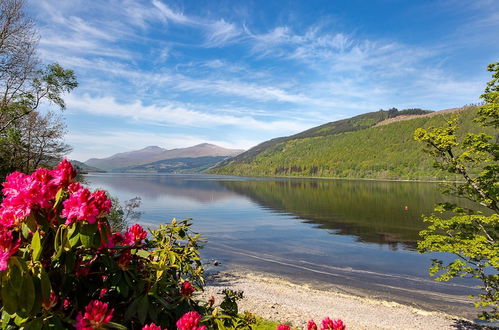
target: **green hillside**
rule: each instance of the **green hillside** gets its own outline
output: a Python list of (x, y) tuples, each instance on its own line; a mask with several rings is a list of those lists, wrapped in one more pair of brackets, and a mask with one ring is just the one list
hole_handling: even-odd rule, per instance
[[(455, 178), (432, 167), (433, 163), (423, 151), (423, 144), (413, 141), (413, 133), (417, 127), (440, 126), (453, 115), (447, 113), (424, 116), (380, 126), (373, 125), (389, 117), (386, 111), (379, 111), (320, 126), (287, 138), (279, 138), (265, 142), (230, 160), (210, 170), (210, 173), (234, 175), (257, 176), (297, 176), (330, 177), (386, 179), (451, 180)], [(480, 130), (472, 119), (476, 111), (476, 107), (452, 113), (457, 116), (460, 123), (460, 135)]]

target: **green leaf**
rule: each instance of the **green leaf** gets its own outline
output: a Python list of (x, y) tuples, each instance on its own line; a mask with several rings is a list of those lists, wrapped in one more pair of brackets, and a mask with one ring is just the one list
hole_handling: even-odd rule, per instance
[(20, 317), (18, 314), (14, 319), (14, 323), (18, 326), (20, 326), (27, 321), (27, 318)]
[(31, 310), (35, 301), (35, 287), (32, 279), (29, 274), (25, 274), (22, 284), (19, 296), (18, 297), (18, 307), (17, 314), (22, 317), (28, 317)]
[(52, 208), (56, 209), (59, 204), (61, 203), (63, 195), (63, 190), (61, 187), (56, 194), (55, 199), (54, 207)]
[(176, 255), (173, 251), (169, 251), (168, 253), (170, 261), (170, 263), (171, 265), (175, 264), (176, 259)]
[(104, 325), (105, 330), (106, 329), (112, 329), (125, 330), (129, 329), (127, 327), (117, 323), (113, 322), (109, 322)]
[(137, 312), (137, 308), (139, 304), (141, 299), (137, 298), (132, 302), (128, 308), (125, 313), (125, 320), (130, 320)]
[(27, 239), (29, 236), (31, 232), (31, 231), (26, 224), (27, 223), (22, 223), (21, 228), (22, 234), (24, 239)]
[(100, 242), (98, 238), (98, 231), (97, 224), (82, 224), (80, 228), (80, 239), (84, 247), (98, 247), (98, 246)]
[(142, 297), (140, 304), (138, 308), (137, 314), (139, 319), (140, 324), (144, 324), (146, 319), (149, 306), (149, 301), (147, 295)]
[(119, 283), (117, 288), (119, 293), (124, 297), (127, 297), (129, 292), (129, 287), (125, 279), (123, 278), (122, 278)]
[(10, 285), (2, 285), (1, 291), (2, 301), (3, 306), (5, 311), (9, 314), (11, 315), (16, 313), (18, 308), (18, 301), (16, 292), (10, 288)]
[(2, 329), (6, 329), (8, 325), (8, 324), (13, 316), (11, 315), (4, 309), (2, 312), (1, 321), (2, 321), (1, 326)]
[(41, 287), (41, 291), (43, 299), (43, 300), (48, 301), (50, 297), (51, 289), (52, 291), (51, 284), (48, 274), (42, 267), (40, 273), (40, 275), (39, 273)]
[(54, 241), (54, 249), (56, 253), (54, 255), (52, 259), (55, 260), (59, 259), (68, 244), (68, 240), (67, 235), (68, 230), (66, 226), (65, 225), (61, 225), (58, 229)]
[(41, 241), (39, 231), (36, 231), (32, 238), (31, 242), (32, 254), (32, 260), (34, 261), (38, 261), (40, 258), (42, 251)]
[(14, 291), (18, 292), (21, 289), (23, 276), (23, 270), (21, 266), (16, 263), (13, 263), (9, 270), (9, 280), (10, 288)]
[(147, 251), (142, 249), (140, 249), (136, 252), (136, 256), (137, 255), (143, 258), (149, 258), (150, 254), (151, 253)]
[(29, 230), (33, 232), (37, 230), (37, 223), (34, 214), (30, 214), (26, 220), (25, 222), (29, 229)]

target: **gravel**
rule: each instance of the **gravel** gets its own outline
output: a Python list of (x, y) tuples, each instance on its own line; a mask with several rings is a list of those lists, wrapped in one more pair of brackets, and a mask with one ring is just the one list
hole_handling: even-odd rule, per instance
[(306, 329), (307, 320), (314, 319), (318, 325), (323, 318), (327, 316), (333, 319), (342, 319), (349, 329), (444, 329), (480, 329), (467, 320), (439, 312), (427, 311), (393, 302), (377, 300), (366, 297), (353, 296), (338, 292), (317, 290), (304, 285), (297, 285), (283, 279), (266, 274), (262, 274), (241, 271), (219, 272), (208, 276), (205, 291), (202, 295), (207, 299), (211, 296), (215, 296), (217, 303), (221, 301), (220, 291), (226, 287), (236, 290), (244, 290), (244, 299), (238, 303), (241, 312), (248, 311), (267, 319), (279, 322), (290, 322), (299, 329)]

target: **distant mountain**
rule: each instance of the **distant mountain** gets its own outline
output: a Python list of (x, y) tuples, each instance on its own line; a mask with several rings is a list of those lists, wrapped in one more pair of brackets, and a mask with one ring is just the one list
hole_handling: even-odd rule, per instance
[(109, 157), (100, 159), (96, 158), (89, 159), (84, 163), (87, 165), (100, 168), (104, 170), (114, 171), (119, 169), (123, 169), (140, 165), (177, 158), (217, 157), (221, 156), (225, 157), (234, 156), (244, 151), (245, 150), (223, 148), (209, 143), (204, 143), (186, 148), (180, 148), (168, 150), (157, 146), (151, 146), (138, 150), (128, 152), (118, 153)]
[(75, 168), (76, 168), (78, 172), (82, 173), (95, 172), (107, 172), (103, 170), (92, 166), (90, 166), (82, 162), (75, 160), (70, 160), (70, 161)]
[(207, 172), (217, 174), (253, 176), (288, 176), (333, 177), (384, 179), (422, 179), (426, 180), (453, 179), (450, 175), (434, 168), (432, 162), (423, 151), (424, 144), (413, 141), (414, 130), (420, 127), (440, 126), (453, 115), (457, 116), (461, 129), (457, 132), (462, 136), (468, 132), (475, 132), (479, 129), (472, 119), (476, 111), (476, 107), (466, 107), (433, 112), (416, 109), (402, 110), (392, 109), (387, 111), (381, 110), (322, 125), (291, 136), (273, 139), (262, 143), (235, 157), (227, 160), (212, 168)]
[(193, 158), (189, 157), (185, 158), (175, 158), (158, 161), (142, 165), (131, 166), (126, 168), (112, 170), (114, 171), (137, 173), (135, 172), (144, 173), (200, 173), (209, 168), (214, 166), (222, 161), (226, 160), (229, 156), (208, 156), (206, 157), (197, 157)]

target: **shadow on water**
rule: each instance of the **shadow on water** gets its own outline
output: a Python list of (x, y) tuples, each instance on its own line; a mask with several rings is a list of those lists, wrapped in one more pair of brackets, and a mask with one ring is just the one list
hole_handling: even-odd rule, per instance
[(415, 250), (417, 245), (418, 234), (425, 226), (421, 216), (432, 212), (435, 203), (444, 200), (450, 200), (440, 194), (437, 183), (391, 182), (343, 180), (297, 180), (255, 181), (221, 181), (222, 185), (235, 192), (247, 196), (257, 203), (266, 207), (274, 212), (290, 214), (308, 223), (315, 224), (318, 228), (330, 230), (335, 234), (355, 236), (359, 242), (368, 242), (388, 245), (393, 250), (400, 248)]

